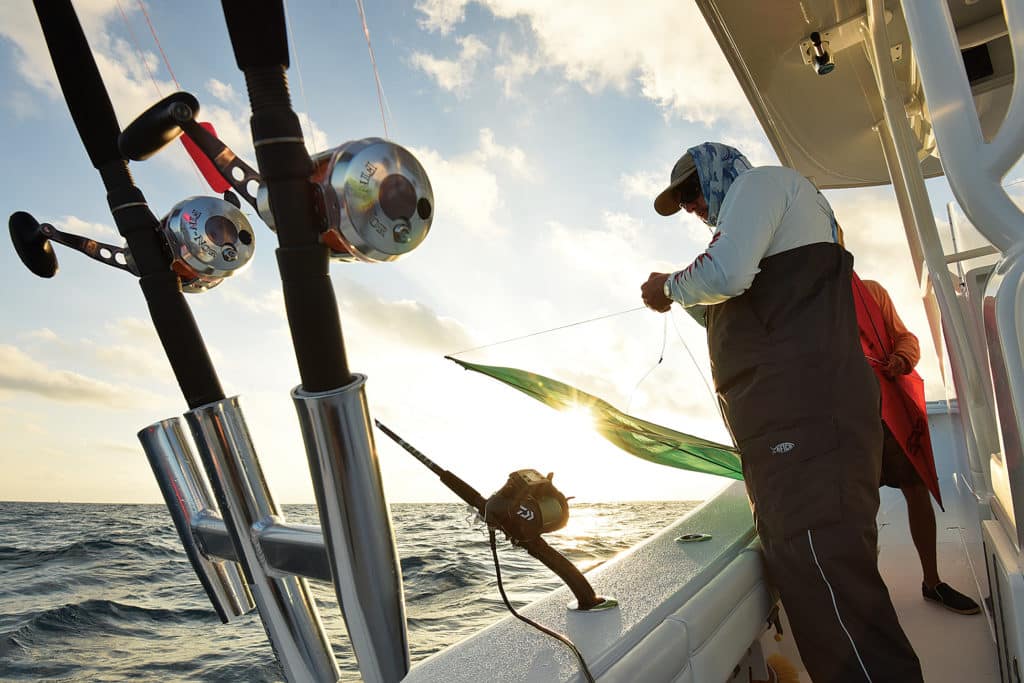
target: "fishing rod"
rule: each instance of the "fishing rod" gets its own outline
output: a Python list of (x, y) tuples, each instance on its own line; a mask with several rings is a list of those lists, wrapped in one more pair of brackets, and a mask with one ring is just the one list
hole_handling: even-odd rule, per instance
[(377, 419), (374, 424), (383, 432), (438, 476), (445, 485), (474, 509), (487, 524), (502, 531), (513, 545), (525, 549), (529, 554), (543, 563), (564, 581), (577, 599), (574, 608), (583, 611), (608, 608), (617, 604), (614, 599), (599, 597), (584, 575), (566, 558), (544, 541), (541, 535), (563, 528), (569, 520), (569, 508), (567, 499), (552, 483), (553, 474), (544, 476), (532, 468), (512, 472), (503, 487), (486, 499), (470, 485), (449, 471), (442, 468)]
[[(214, 197), (191, 197), (176, 205), (161, 221), (155, 217), (129, 173), (127, 148), (152, 119), (145, 114), (128, 129), (127, 145), (80, 23), (70, 0), (35, 0), (35, 7), (65, 100), (93, 166), (99, 171), (117, 229), (127, 243), (124, 249), (66, 233), (17, 211), (9, 221), (11, 239), (21, 260), (36, 276), (53, 277), (58, 270), (52, 242), (60, 243), (102, 262), (138, 276), (156, 330), (190, 411), (186, 415), (208, 479), (203, 478), (177, 418), (161, 421), (138, 433), (191, 564), (221, 620), (227, 622), (258, 606), (272, 646), (290, 680), (335, 681), (340, 673), (305, 579), (270, 573), (251, 533), (258, 522), (283, 519), (265, 484), (237, 398), (226, 399), (201, 334), (183, 294), (206, 292), (243, 267), (252, 257), (256, 238), (246, 218), (233, 203)], [(209, 557), (196, 536), (201, 521), (225, 529), (234, 551), (230, 562)]]
[(374, 424), (385, 434), (437, 475), (445, 485), (475, 510), (488, 526), (489, 537), (500, 594), (505, 605), (515, 617), (566, 644), (577, 657), (587, 681), (594, 680), (584, 659), (575, 644), (566, 637), (518, 613), (511, 604), (504, 590), (496, 548), (495, 530), (500, 530), (513, 545), (524, 549), (555, 573), (569, 588), (577, 600), (568, 607), (580, 611), (598, 611), (613, 608), (619, 603), (613, 598), (597, 596), (586, 577), (570, 561), (544, 541), (541, 535), (563, 528), (569, 520), (568, 499), (552, 484), (553, 474), (543, 475), (532, 469), (522, 469), (511, 473), (504, 485), (487, 499), (462, 479), (441, 467), (377, 419)]

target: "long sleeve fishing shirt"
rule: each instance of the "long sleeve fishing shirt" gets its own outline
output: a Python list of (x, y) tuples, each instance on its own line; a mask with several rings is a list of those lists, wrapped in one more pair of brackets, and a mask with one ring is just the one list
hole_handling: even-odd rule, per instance
[(803, 246), (821, 242), (837, 243), (837, 228), (833, 213), (827, 201), (810, 181), (791, 169), (783, 167), (757, 167), (739, 175), (727, 192), (720, 211), (716, 230), (707, 248), (687, 267), (670, 275), (668, 282), (671, 298), (685, 307), (690, 314), (703, 324), (706, 306), (720, 303), (747, 291), (759, 271), (759, 262), (766, 257)]

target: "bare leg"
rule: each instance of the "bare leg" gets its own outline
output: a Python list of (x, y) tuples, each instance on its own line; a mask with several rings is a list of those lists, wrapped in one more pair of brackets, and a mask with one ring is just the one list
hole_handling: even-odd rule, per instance
[(929, 493), (923, 482), (918, 481), (901, 488), (907, 504), (909, 525), (912, 538), (922, 566), (924, 583), (929, 588), (934, 588), (940, 581), (937, 568), (936, 549), (936, 520)]

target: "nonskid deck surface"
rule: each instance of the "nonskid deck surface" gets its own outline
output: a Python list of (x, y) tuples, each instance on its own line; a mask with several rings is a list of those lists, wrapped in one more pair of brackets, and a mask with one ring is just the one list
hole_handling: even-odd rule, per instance
[[(1000, 677), (994, 639), (985, 614), (971, 615), (956, 614), (922, 598), (920, 564), (907, 526), (906, 507), (899, 491), (883, 488), (879, 518), (879, 569), (887, 585), (902, 626), (920, 659), (926, 683), (999, 683)], [(937, 554), (940, 577), (947, 583), (981, 603), (980, 595), (987, 594), (983, 564), (972, 569), (968, 559), (968, 548), (977, 562), (981, 559), (977, 548), (971, 549), (970, 533), (965, 533), (966, 545), (959, 528), (964, 521), (955, 501), (948, 498), (948, 512), (936, 510), (937, 528)], [(802, 669), (798, 654), (788, 633), (788, 624), (783, 622), (787, 634), (780, 643), (775, 643), (769, 635), (761, 640), (768, 652), (778, 652)], [(812, 681), (806, 672), (801, 670), (801, 683)]]
[[(909, 534), (904, 503), (899, 492), (889, 490), (883, 498), (879, 519), (881, 526), (879, 534), (880, 546), (879, 568), (888, 586), (901, 623), (921, 661), (925, 680), (929, 683), (958, 683), (966, 681), (977, 683), (998, 683), (1000, 679), (997, 655), (988, 620), (984, 613), (973, 615), (962, 615), (951, 612), (934, 603), (926, 601), (921, 597), (921, 571), (918, 557)], [(962, 525), (954, 502), (946, 513), (937, 510), (937, 552), (939, 572), (942, 580), (981, 603), (981, 595), (987, 595), (984, 565), (976, 565), (973, 573), (968, 558), (968, 548), (978, 563), (981, 554), (972, 545), (969, 531), (964, 533), (965, 543), (958, 528)]]

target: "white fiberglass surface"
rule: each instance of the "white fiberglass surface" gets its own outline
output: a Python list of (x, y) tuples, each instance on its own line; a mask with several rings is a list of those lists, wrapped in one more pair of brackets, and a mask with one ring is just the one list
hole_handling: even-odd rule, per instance
[[(735, 482), (720, 494), (647, 541), (587, 574), (598, 594), (617, 598), (619, 607), (602, 612), (580, 613), (565, 609), (571, 595), (563, 588), (522, 610), (525, 615), (571, 638), (581, 651), (594, 675), (599, 677), (712, 580), (723, 569), (747, 549), (753, 537), (751, 517), (743, 483)], [(565, 646), (510, 617), (417, 665), (404, 681), (467, 681), (538, 681), (549, 682), (579, 680), (576, 660)], [(712, 539), (697, 543), (678, 543), (674, 539), (689, 533), (710, 533)], [(747, 645), (737, 643), (737, 662)], [(680, 649), (679, 656), (685, 662), (686, 652)]]

